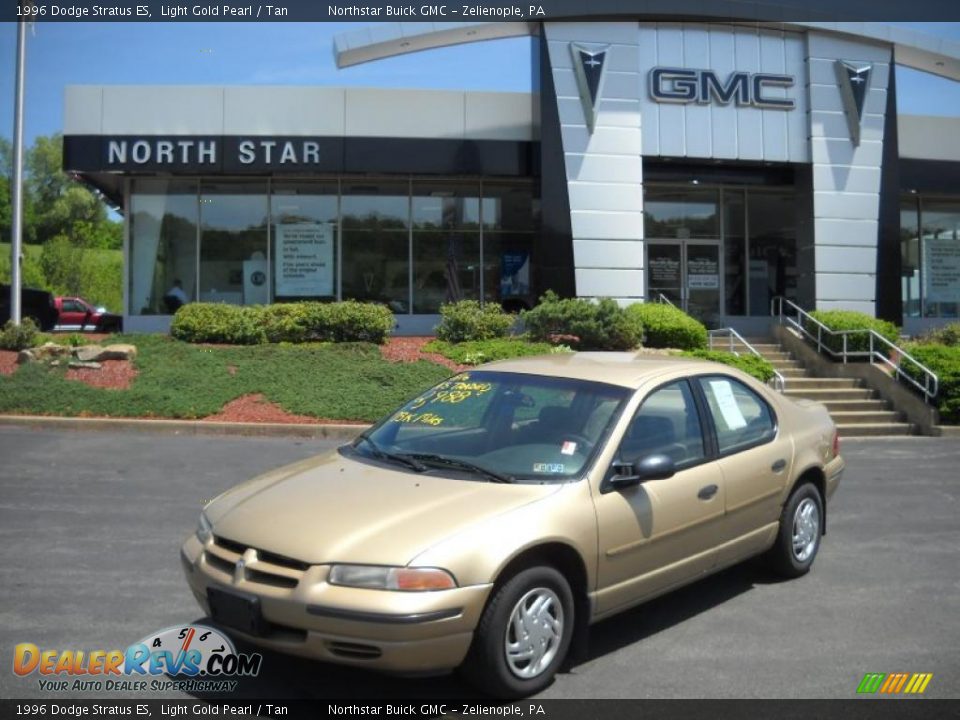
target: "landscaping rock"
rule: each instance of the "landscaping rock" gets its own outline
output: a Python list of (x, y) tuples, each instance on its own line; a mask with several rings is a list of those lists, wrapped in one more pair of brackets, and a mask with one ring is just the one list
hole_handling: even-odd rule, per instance
[(102, 368), (101, 363), (92, 361), (86, 361), (74, 360), (69, 362), (68, 367), (71, 369), (98, 369)]
[(99, 362), (107, 360), (133, 360), (137, 354), (137, 347), (131, 344), (112, 344), (104, 347), (95, 360)]
[(71, 351), (69, 347), (61, 345), (51, 342), (47, 342), (42, 345), (28, 350), (32, 355), (34, 360), (42, 361), (70, 355)]
[(28, 349), (19, 351), (16, 361), (18, 365), (32, 362), (36, 362), (37, 359), (33, 351)]
[[(82, 362), (93, 362), (98, 360), (103, 351), (103, 348), (97, 345), (87, 345), (74, 348), (73, 355), (76, 360)], [(71, 362), (71, 368), (73, 365)]]

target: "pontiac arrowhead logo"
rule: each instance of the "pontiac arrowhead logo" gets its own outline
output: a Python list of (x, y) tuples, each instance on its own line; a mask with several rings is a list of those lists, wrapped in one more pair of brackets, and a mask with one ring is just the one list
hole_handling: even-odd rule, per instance
[(598, 101), (605, 68), (605, 62), (609, 49), (609, 45), (589, 48), (576, 43), (571, 43), (570, 47), (579, 91), (588, 130), (591, 134), (595, 126)]
[(835, 66), (841, 95), (850, 130), (851, 143), (857, 147), (860, 143), (860, 131), (867, 93), (869, 88), (872, 64), (856, 64), (837, 59)]

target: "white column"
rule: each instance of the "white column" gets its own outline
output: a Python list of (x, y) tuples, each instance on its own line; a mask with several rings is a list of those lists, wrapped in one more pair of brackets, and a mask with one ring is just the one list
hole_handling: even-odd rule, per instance
[[(638, 301), (644, 297), (642, 159), (640, 96), (643, 87), (639, 71), (639, 27), (634, 21), (604, 23), (544, 23), (558, 103), (570, 205), (577, 295), (583, 297), (611, 297), (624, 304)], [(597, 101), (597, 121), (592, 135), (588, 130), (573, 67), (571, 41), (587, 46), (609, 46), (604, 74)]]

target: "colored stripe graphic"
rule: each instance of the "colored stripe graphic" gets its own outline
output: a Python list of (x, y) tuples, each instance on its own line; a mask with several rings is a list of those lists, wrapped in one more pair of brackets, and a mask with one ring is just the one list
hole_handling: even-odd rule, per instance
[(913, 694), (923, 694), (932, 679), (933, 675), (932, 673), (916, 673), (913, 677), (908, 685), (908, 689), (904, 691)]
[(883, 694), (923, 694), (933, 677), (933, 673), (866, 673), (857, 688), (857, 693), (866, 694), (878, 693)]
[(886, 675), (882, 673), (867, 673), (864, 677), (857, 689), (857, 693), (875, 693), (879, 688)]

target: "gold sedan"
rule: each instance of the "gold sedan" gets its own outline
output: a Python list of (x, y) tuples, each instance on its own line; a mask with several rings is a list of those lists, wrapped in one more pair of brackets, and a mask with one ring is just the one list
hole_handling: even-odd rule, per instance
[(181, 552), (187, 580), (204, 612), (248, 641), (274, 650), (339, 663), (405, 673), (439, 672), (459, 667), (480, 688), (499, 697), (522, 697), (548, 686), (575, 638), (583, 639), (592, 623), (750, 557), (765, 553), (776, 570), (793, 578), (810, 570), (826, 526), (826, 510), (844, 469), (834, 425), (822, 405), (781, 396), (740, 371), (705, 361), (615, 353), (578, 353), (492, 363), (455, 376), (419, 396), (342, 448), (274, 471), (229, 490), (207, 505)]

